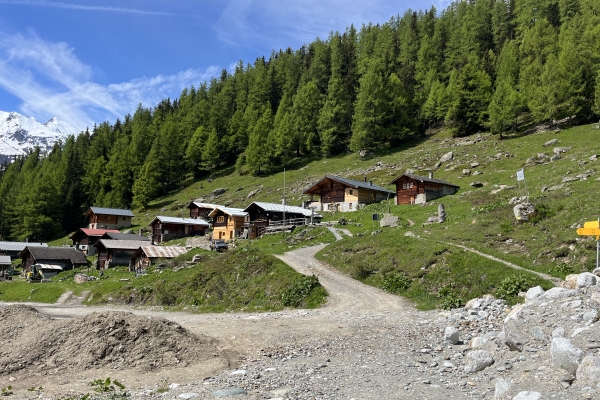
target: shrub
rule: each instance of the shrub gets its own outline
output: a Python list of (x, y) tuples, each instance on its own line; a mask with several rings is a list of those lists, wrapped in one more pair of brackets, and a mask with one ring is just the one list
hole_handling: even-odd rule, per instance
[(390, 293), (396, 293), (407, 290), (410, 286), (412, 282), (410, 279), (397, 273), (391, 273), (383, 279), (382, 289)]
[(528, 289), (532, 286), (531, 280), (521, 274), (517, 275), (514, 275), (505, 279), (501, 281), (496, 291), (497, 297), (507, 300), (516, 297), (519, 293)]
[(299, 277), (289, 289), (282, 293), (282, 304), (287, 307), (297, 307), (301, 305), (314, 289), (321, 286), (321, 285), (318, 279), (315, 275), (310, 276), (305, 276)]

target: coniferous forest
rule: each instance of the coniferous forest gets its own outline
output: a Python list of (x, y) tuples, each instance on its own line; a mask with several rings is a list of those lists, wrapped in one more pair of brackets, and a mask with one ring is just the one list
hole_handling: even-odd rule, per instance
[(101, 123), (57, 145), (46, 155), (37, 150), (0, 169), (0, 240), (46, 240), (59, 237), (83, 225), (85, 209), (91, 205), (120, 208), (143, 208), (152, 200), (180, 186), (185, 179), (206, 174), (225, 165), (233, 165), (240, 174), (266, 173), (298, 157), (327, 157), (343, 153), (396, 146), (433, 128), (450, 129), (456, 137), (487, 130), (497, 134), (572, 116), (574, 124), (588, 122), (600, 116), (600, 2), (596, 0), (468, 0), (454, 3), (444, 10), (409, 11), (381, 25), (363, 25), (359, 30), (352, 26), (294, 50), (289, 47), (245, 65), (241, 60), (233, 72), (223, 71), (219, 77), (184, 90), (178, 99), (166, 99), (150, 109), (140, 104), (133, 114), (114, 121)]

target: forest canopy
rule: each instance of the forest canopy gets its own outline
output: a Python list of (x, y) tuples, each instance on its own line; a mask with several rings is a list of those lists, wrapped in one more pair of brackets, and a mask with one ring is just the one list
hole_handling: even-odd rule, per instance
[(336, 154), (396, 146), (435, 127), (450, 129), (456, 137), (488, 130), (496, 134), (575, 115), (578, 122), (588, 122), (600, 116), (600, 3), (596, 0), (473, 0), (452, 3), (446, 10), (408, 11), (381, 25), (365, 24), (358, 30), (353, 26), (296, 49), (273, 51), (269, 58), (259, 57), (250, 65), (240, 61), (232, 72), (223, 70), (220, 76), (183, 90), (178, 99), (166, 99), (150, 109), (140, 104), (134, 113), (112, 123), (105, 121), (55, 146), (47, 155), (37, 150), (0, 169), (0, 240), (46, 240), (62, 236), (84, 225), (83, 213), (91, 205), (121, 208), (145, 208), (150, 201), (180, 186), (183, 180), (209, 173), (224, 165), (234, 165), (239, 173), (265, 173), (298, 157), (328, 157)]

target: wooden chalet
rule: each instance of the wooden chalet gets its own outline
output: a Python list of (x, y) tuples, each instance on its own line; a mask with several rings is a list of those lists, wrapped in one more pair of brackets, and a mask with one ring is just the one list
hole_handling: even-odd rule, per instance
[(190, 236), (203, 236), (209, 227), (208, 223), (202, 219), (181, 218), (162, 216), (156, 216), (150, 223), (153, 243), (161, 243), (170, 240)]
[(32, 242), (14, 242), (0, 241), (0, 254), (9, 256), (13, 259), (20, 257), (21, 252), (27, 247), (48, 247), (48, 243)]
[(244, 224), (249, 221), (247, 212), (242, 209), (236, 208), (231, 208), (219, 206), (212, 211), (209, 216), (213, 219), (213, 239), (231, 240), (235, 238), (241, 237)]
[(81, 251), (88, 256), (91, 256), (95, 254), (95, 249), (94, 244), (106, 233), (119, 233), (119, 230), (93, 229), (85, 228), (81, 228), (71, 235), (70, 238), (72, 241), (73, 245), (76, 249)]
[(456, 193), (460, 187), (454, 184), (434, 178), (431, 172), (428, 177), (410, 174), (403, 174), (395, 179), (390, 183), (396, 185), (396, 205), (417, 204), (423, 204), (434, 199), (447, 195), (451, 195)]
[(132, 219), (134, 216), (131, 210), (96, 207), (90, 207), (85, 215), (89, 217), (88, 229), (119, 229), (129, 227), (132, 223)]
[(221, 206), (216, 204), (206, 203), (196, 201), (192, 201), (186, 206), (190, 211), (190, 219), (202, 219), (208, 221), (210, 213), (216, 208)]
[(316, 213), (311, 209), (274, 203), (254, 202), (243, 210), (248, 213), (248, 221), (244, 225), (242, 237), (250, 239), (258, 237), (268, 232), (273, 232), (286, 230), (290, 230), (297, 226), (309, 225), (322, 218), (322, 215)]
[(55, 271), (54, 275), (59, 272), (87, 265), (87, 260), (85, 254), (73, 247), (49, 247), (27, 246), (20, 254), (22, 261), (22, 266), (23, 272), (30, 272), (32, 264), (40, 264), (42, 267), (42, 271)]
[(0, 255), (0, 280), (8, 280), (12, 279), (12, 278), (11, 274), (10, 276), (7, 271), (11, 268), (12, 263), (11, 261), (11, 257), (6, 255)]
[(98, 258), (98, 264), (97, 268), (101, 270), (116, 266), (130, 265), (130, 260), (134, 253), (142, 246), (148, 245), (148, 241), (118, 240), (104, 239), (100, 239), (95, 246), (97, 248)]
[(326, 176), (308, 188), (304, 193), (311, 196), (311, 200), (307, 208), (313, 208), (316, 212), (327, 211), (354, 211), (367, 204), (374, 203), (394, 197), (395, 193), (388, 189), (374, 184), (365, 177), (364, 181), (353, 180), (330, 175)]
[(134, 269), (137, 273), (144, 272), (150, 265), (156, 264), (157, 260), (174, 258), (186, 253), (187, 251), (186, 247), (176, 246), (154, 246), (150, 245), (141, 247), (132, 255), (131, 260), (130, 267)]

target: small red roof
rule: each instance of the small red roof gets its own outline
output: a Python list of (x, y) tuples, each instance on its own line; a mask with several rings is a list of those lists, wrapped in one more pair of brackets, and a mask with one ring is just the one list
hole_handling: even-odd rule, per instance
[[(106, 233), (120, 233), (120, 231), (116, 230), (96, 229), (80, 228), (79, 230), (83, 232), (85, 235), (90, 236), (101, 236), (105, 234)], [(71, 234), (71, 238), (78, 232), (76, 231), (72, 236)]]

